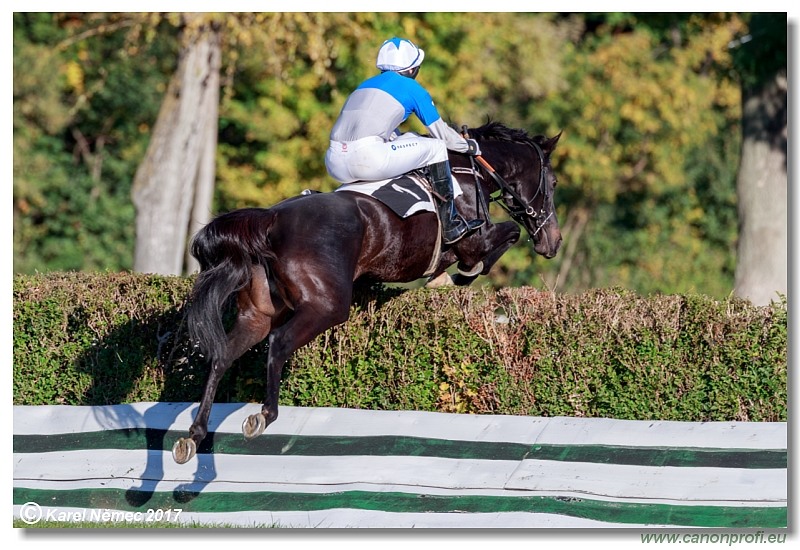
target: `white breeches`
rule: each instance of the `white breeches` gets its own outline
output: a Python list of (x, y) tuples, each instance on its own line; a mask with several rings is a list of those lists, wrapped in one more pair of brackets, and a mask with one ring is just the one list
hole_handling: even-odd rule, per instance
[(332, 177), (342, 183), (351, 183), (357, 181), (376, 181), (392, 178), (429, 165), (448, 160), (446, 144), (443, 140), (421, 137), (412, 133), (404, 133), (395, 141), (385, 142), (380, 137), (371, 137), (349, 142), (331, 141), (325, 159), (327, 170)]

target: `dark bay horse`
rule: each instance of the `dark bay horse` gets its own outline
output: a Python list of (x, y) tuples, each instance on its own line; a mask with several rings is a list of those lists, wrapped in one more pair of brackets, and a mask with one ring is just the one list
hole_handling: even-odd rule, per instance
[[(410, 282), (429, 273), (432, 280), (457, 261), (459, 273), (452, 280), (462, 286), (485, 274), (520, 237), (519, 223), (530, 233), (535, 252), (547, 258), (555, 257), (562, 240), (553, 202), (556, 179), (549, 159), (561, 134), (549, 139), (492, 122), (470, 131), (470, 137), (479, 143), (483, 157), (496, 172), (482, 168), (473, 171), (470, 156), (451, 153), (450, 161), (464, 192), (456, 201), (459, 211), (468, 218), (485, 217), (486, 226), (452, 245), (441, 247), (437, 261), (433, 256), (441, 237), (436, 213), (422, 212), (403, 219), (374, 198), (351, 192), (317, 193), (288, 199), (272, 207), (242, 209), (218, 216), (194, 237), (191, 250), (202, 267), (192, 292), (188, 316), (189, 332), (210, 362), (210, 370), (199, 409), (190, 430), (190, 437), (177, 440), (172, 455), (179, 464), (190, 460), (207, 434), (209, 415), (219, 382), (232, 363), (252, 347), (268, 337), (267, 388), (262, 411), (244, 420), (242, 429), (247, 440), (258, 436), (278, 417), (278, 399), (282, 368), (292, 353), (328, 329), (348, 320), (355, 281), (362, 279), (384, 282)], [(487, 199), (495, 199), (516, 220), (495, 224), (488, 220)], [(239, 310), (233, 328), (226, 336), (222, 318), (224, 308), (233, 293)]]

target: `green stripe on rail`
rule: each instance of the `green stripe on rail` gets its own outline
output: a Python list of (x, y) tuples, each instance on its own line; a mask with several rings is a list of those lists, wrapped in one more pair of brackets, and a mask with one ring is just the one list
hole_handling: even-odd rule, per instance
[(20, 505), (31, 502), (54, 508), (106, 509), (128, 511), (181, 509), (185, 512), (208, 513), (255, 511), (312, 511), (342, 508), (400, 513), (489, 513), (518, 512), (552, 514), (618, 524), (655, 525), (732, 528), (787, 528), (787, 507), (730, 507), (613, 502), (570, 497), (534, 496), (435, 495), (394, 492), (347, 491), (324, 493), (291, 493), (266, 491), (249, 493), (221, 492), (190, 493), (172, 492), (146, 492), (118, 489), (45, 490), (22, 488), (13, 488), (13, 504)]
[[(238, 455), (365, 456), (415, 456), (459, 459), (514, 460), (530, 459), (573, 462), (604, 463), (626, 465), (763, 469), (787, 468), (787, 450), (634, 447), (599, 445), (558, 445), (468, 441), (398, 436), (299, 436), (275, 434), (265, 434), (247, 442), (240, 434), (210, 433), (197, 452)], [(175, 440), (187, 434), (183, 432), (136, 428), (103, 431), (48, 435), (13, 435), (13, 453), (30, 453), (103, 449), (170, 451)]]

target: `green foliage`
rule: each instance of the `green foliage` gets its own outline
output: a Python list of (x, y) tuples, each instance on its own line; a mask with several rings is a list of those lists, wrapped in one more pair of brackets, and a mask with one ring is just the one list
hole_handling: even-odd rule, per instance
[[(403, 290), (379, 288), (360, 289), (348, 322), (330, 329), (296, 353), (284, 369), (280, 402), (285, 405), (549, 416), (557, 415), (698, 421), (711, 420), (785, 421), (787, 417), (787, 302), (758, 308), (737, 299), (718, 301), (697, 294), (641, 296), (626, 290), (596, 290), (569, 297), (526, 287), (495, 291), (488, 289)], [(184, 323), (187, 297), (194, 278), (162, 277), (117, 273), (52, 273), (47, 275), (17, 276), (14, 281), (13, 403), (21, 405), (58, 404), (97, 405), (142, 401), (198, 401), (208, 367), (188, 339)], [(224, 377), (216, 402), (258, 402), (263, 399), (266, 350), (264, 342), (246, 353)]]
[[(130, 197), (130, 184), (149, 137), (149, 125), (155, 120), (166, 80), (175, 63), (174, 39), (167, 35), (139, 48), (129, 42), (130, 38), (123, 33), (91, 34), (82, 40), (73, 37), (75, 25), (98, 25), (97, 18), (75, 19), (71, 16), (40, 13), (14, 13), (14, 252), (16, 272), (32, 272), (36, 270), (88, 270), (129, 268), (132, 264), (132, 249), (135, 213)], [(117, 13), (104, 23), (110, 27), (129, 29), (132, 23)]]
[(567, 290), (603, 286), (622, 286), (644, 292), (701, 292), (723, 298), (732, 288), (736, 236), (735, 181), (739, 148), (740, 91), (730, 72), (731, 60), (727, 45), (745, 26), (738, 17), (699, 16), (695, 14), (659, 14), (624, 17), (593, 18), (595, 24), (601, 23), (567, 61), (571, 93), (553, 99), (554, 120), (566, 120), (564, 137), (559, 145), (557, 170), (566, 182), (559, 196), (568, 206), (559, 210), (568, 247), (554, 264), (549, 284)]
[[(55, 273), (14, 278), (14, 403), (89, 404), (106, 404), (143, 400), (160, 392), (169, 391), (170, 385), (164, 376), (163, 365), (169, 364), (178, 371), (192, 350), (175, 348), (181, 329), (183, 300), (191, 285), (189, 280), (118, 274)], [(171, 362), (178, 352), (183, 359)]]
[[(374, 73), (375, 48), (390, 35), (408, 36), (427, 51), (419, 81), (430, 89), (445, 120), (477, 127), (489, 118), (538, 134), (564, 133), (553, 159), (560, 183), (556, 197), (565, 243), (557, 258), (545, 263), (523, 241), (506, 254), (484, 282), (494, 287), (535, 285), (572, 293), (595, 287), (622, 286), (644, 294), (697, 292), (724, 299), (732, 289), (737, 228), (735, 182), (740, 143), (740, 75), (746, 83), (757, 77), (757, 69), (786, 61), (785, 14), (612, 13), (560, 14), (510, 13), (210, 13), (203, 16), (221, 29), (223, 40), (223, 91), (220, 112), (215, 211), (269, 205), (306, 189), (332, 190), (336, 184), (326, 173), (323, 161), (330, 129), (346, 97), (361, 80)], [(14, 13), (14, 271), (129, 269), (132, 264), (134, 213), (130, 197), (130, 184), (146, 148), (168, 80), (177, 63), (184, 23), (175, 13)], [(407, 129), (422, 131), (420, 124), (411, 121)]]

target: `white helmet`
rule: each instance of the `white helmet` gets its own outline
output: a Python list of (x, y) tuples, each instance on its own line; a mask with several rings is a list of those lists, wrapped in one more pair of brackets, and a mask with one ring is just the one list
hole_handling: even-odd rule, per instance
[(395, 37), (384, 42), (379, 51), (377, 56), (376, 67), (382, 71), (391, 71), (400, 72), (420, 66), (424, 58), (424, 52), (409, 40)]

